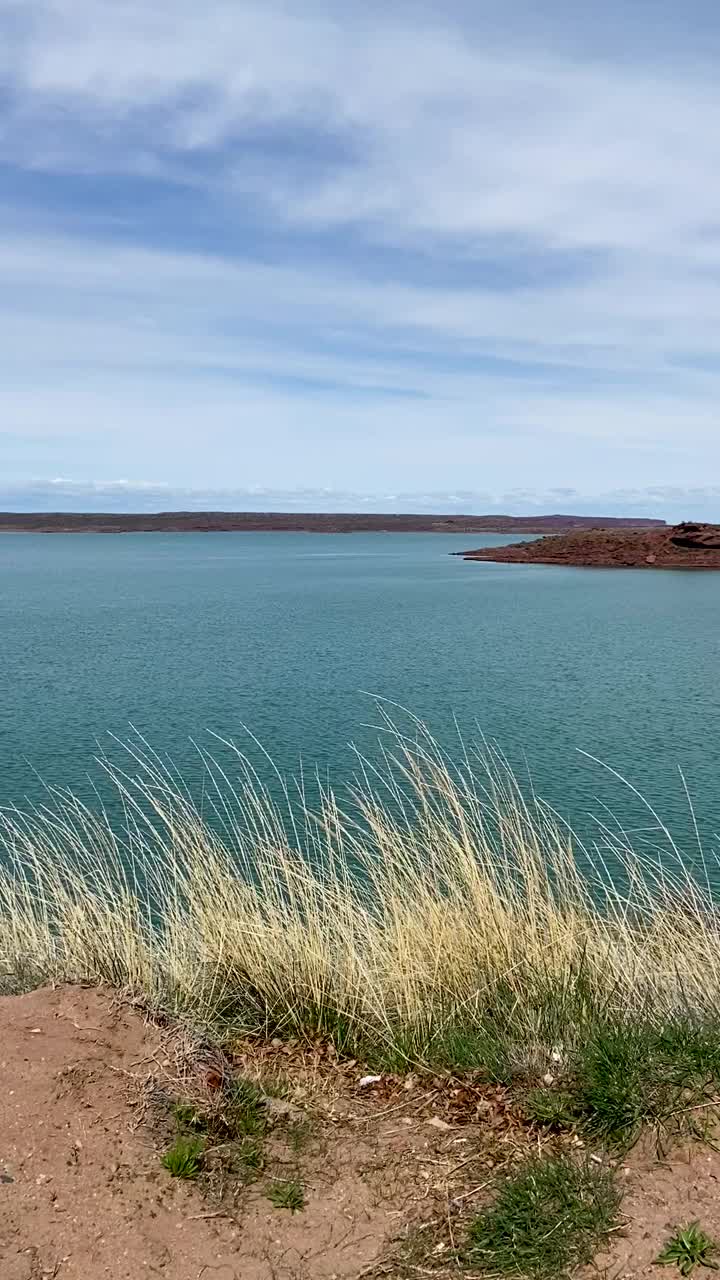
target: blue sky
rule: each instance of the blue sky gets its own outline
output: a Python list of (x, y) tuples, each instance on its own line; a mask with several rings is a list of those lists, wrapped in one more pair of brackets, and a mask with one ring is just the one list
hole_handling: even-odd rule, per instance
[(713, 4), (516, 2), (362, 4), (159, 0), (0, 0), (0, 506), (95, 509), (190, 507), (632, 511), (720, 518), (720, 195), (720, 16)]

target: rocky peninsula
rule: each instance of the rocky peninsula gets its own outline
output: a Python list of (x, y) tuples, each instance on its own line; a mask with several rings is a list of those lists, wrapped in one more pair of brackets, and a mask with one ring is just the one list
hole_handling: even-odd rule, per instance
[(557, 565), (587, 567), (720, 569), (720, 525), (685, 522), (676, 526), (646, 529), (612, 529), (576, 530), (544, 537), (538, 540), (497, 547), (487, 547), (459, 553), (464, 559), (505, 563)]

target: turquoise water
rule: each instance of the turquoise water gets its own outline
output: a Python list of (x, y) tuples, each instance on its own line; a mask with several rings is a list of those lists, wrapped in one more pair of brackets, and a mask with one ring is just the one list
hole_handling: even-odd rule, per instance
[(622, 772), (653, 801), (667, 822), (689, 840), (688, 810), (678, 768), (685, 772), (704, 838), (720, 830), (720, 788), (716, 748), (720, 712), (720, 574), (589, 570), (468, 563), (447, 554), (464, 546), (512, 540), (445, 535), (157, 534), (149, 535), (0, 535), (0, 633), (2, 640), (0, 805), (42, 799), (42, 782), (81, 786), (97, 744), (109, 733), (126, 736), (131, 723), (193, 778), (198, 764), (190, 739), (210, 730), (243, 741), (242, 724), (250, 725), (283, 771), (318, 764), (340, 782), (354, 769), (349, 741), (371, 750), (378, 720), (368, 693), (391, 698), (423, 717), (445, 744), (454, 741), (454, 716), (468, 736), (476, 725), (532, 777), (535, 787), (586, 835), (606, 803), (645, 839), (652, 820), (614, 779), (578, 752), (588, 751)]

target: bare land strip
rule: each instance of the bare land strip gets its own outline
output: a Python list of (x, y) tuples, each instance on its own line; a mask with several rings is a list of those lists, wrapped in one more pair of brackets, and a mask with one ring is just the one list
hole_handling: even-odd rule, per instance
[(530, 533), (560, 532), (572, 529), (664, 527), (664, 522), (643, 519), (560, 515), (518, 517), (503, 515), (435, 515), (429, 514), (197, 512), (127, 513), (0, 513), (0, 532), (65, 533), (69, 532), (106, 533), (141, 532), (262, 532), (267, 531), (345, 533), (357, 532)]

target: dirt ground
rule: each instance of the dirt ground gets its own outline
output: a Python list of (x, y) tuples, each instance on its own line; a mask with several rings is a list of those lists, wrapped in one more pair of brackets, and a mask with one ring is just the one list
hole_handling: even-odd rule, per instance
[[(359, 1086), (360, 1067), (318, 1062), (316, 1055), (295, 1052), (290, 1062), (301, 1101), (312, 1095), (310, 1145), (300, 1158), (306, 1205), (296, 1214), (272, 1206), (267, 1196), (268, 1180), (282, 1175), (290, 1156), (275, 1153), (272, 1169), (228, 1203), (205, 1196), (200, 1185), (171, 1178), (159, 1161), (165, 1143), (146, 1101), (173, 1070), (170, 1036), (106, 994), (80, 987), (0, 998), (0, 1275), (3, 1280), (102, 1280), (135, 1280), (152, 1275), (184, 1280), (341, 1280), (370, 1274), (408, 1229), (429, 1220), (474, 1162), (485, 1160), (486, 1141), (477, 1142), (464, 1109), (459, 1121), (440, 1117), (426, 1090), (418, 1098), (402, 1085), (389, 1099), (378, 1089)], [(286, 1051), (269, 1047), (263, 1069), (270, 1070)], [(340, 1087), (334, 1094), (327, 1083), (336, 1076)]]
[[(659, 1265), (656, 1260), (676, 1228), (697, 1221), (708, 1236), (720, 1244), (720, 1153), (712, 1148), (696, 1145), (678, 1146), (663, 1160), (637, 1152), (632, 1155), (624, 1172), (627, 1188), (622, 1208), (623, 1226), (613, 1237), (610, 1248), (597, 1259), (594, 1269), (586, 1273), (588, 1280), (598, 1276), (612, 1280), (669, 1280), (680, 1273), (674, 1268)], [(701, 1268), (692, 1273), (697, 1280), (715, 1273)]]
[[(0, 1277), (4, 1280), (103, 1280), (139, 1280), (147, 1275), (179, 1280), (358, 1280), (362, 1277), (451, 1276), (442, 1261), (461, 1237), (466, 1216), (485, 1202), (496, 1171), (522, 1156), (537, 1138), (519, 1128), (502, 1092), (388, 1078), (367, 1087), (358, 1064), (332, 1062), (320, 1049), (238, 1046), (237, 1069), (264, 1079), (282, 1072), (292, 1085), (290, 1108), (308, 1118), (309, 1138), (300, 1155), (270, 1141), (268, 1165), (249, 1186), (212, 1196), (207, 1186), (171, 1178), (159, 1161), (168, 1139), (152, 1102), (178, 1069), (172, 1031), (159, 1029), (106, 993), (77, 987), (0, 999)], [(612, 1278), (669, 1277), (653, 1262), (674, 1227), (697, 1219), (710, 1235), (720, 1240), (720, 1155), (707, 1148), (676, 1150), (666, 1163), (635, 1155), (622, 1175), (626, 1180), (625, 1226), (614, 1235), (611, 1249), (587, 1275)], [(291, 1173), (301, 1176), (306, 1201), (300, 1213), (272, 1206), (267, 1194), (272, 1182)], [(433, 1241), (408, 1265), (407, 1240)]]
[(305, 1211), (296, 1215), (274, 1208), (264, 1196), (251, 1193), (241, 1215), (226, 1216), (208, 1204), (194, 1185), (171, 1178), (161, 1167), (153, 1132), (140, 1121), (134, 1098), (149, 1069), (162, 1071), (164, 1046), (160, 1032), (96, 991), (71, 989), (0, 1000), (0, 1252), (2, 1280), (37, 1280), (41, 1277), (84, 1280), (108, 1276), (121, 1280), (160, 1275), (180, 1280), (279, 1280), (288, 1277), (353, 1277), (379, 1256), (395, 1225), (390, 1210), (378, 1205), (357, 1169), (372, 1153), (355, 1146), (351, 1161), (332, 1151), (324, 1170), (313, 1169)]

